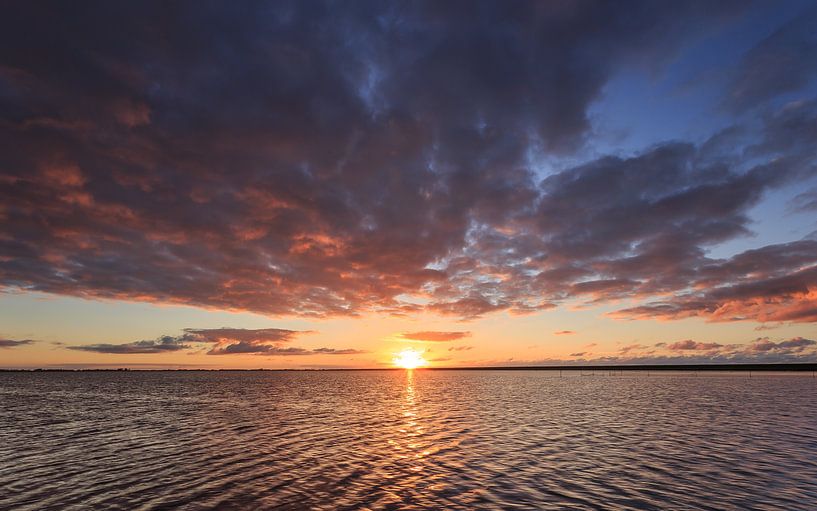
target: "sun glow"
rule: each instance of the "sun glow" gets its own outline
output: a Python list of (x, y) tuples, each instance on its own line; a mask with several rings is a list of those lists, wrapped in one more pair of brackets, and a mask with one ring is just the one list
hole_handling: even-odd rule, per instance
[(395, 355), (393, 362), (395, 366), (407, 369), (412, 369), (426, 365), (427, 361), (422, 356), (421, 352), (411, 349), (405, 349)]

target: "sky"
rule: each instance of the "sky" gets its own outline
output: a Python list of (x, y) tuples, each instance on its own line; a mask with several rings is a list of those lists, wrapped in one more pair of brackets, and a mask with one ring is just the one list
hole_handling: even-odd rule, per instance
[(437, 367), (573, 364), (816, 362), (817, 354), (817, 11), (813, 2), (495, 1), (296, 1), (265, 2), (20, 2), (6, 8), (0, 23), (0, 368), (388, 368), (396, 353), (409, 348)]

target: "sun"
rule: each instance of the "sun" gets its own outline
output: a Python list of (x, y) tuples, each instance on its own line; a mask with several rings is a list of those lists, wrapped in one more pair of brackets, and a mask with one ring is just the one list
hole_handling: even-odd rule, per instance
[(410, 349), (405, 349), (395, 355), (393, 359), (393, 362), (395, 366), (407, 369), (412, 369), (426, 365), (427, 361), (422, 356), (421, 352), (408, 348)]

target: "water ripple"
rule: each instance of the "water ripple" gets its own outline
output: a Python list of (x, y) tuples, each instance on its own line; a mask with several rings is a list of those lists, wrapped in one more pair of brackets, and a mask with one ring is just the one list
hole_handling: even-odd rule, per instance
[(1, 373), (0, 383), (0, 510), (301, 509), (698, 509), (817, 510), (817, 380), (804, 376), (718, 377), (621, 375), (587, 378), (537, 371), (421, 371), (309, 372)]

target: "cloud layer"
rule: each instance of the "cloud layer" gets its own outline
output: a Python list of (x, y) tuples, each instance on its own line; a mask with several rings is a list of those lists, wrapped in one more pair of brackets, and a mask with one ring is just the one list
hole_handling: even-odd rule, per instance
[[(601, 155), (578, 164), (543, 169), (550, 158), (574, 158), (592, 133), (589, 109), (618, 68), (657, 69), (668, 62), (684, 44), (720, 27), (744, 8), (725, 2), (629, 2), (521, 3), (357, 2), (353, 5), (301, 1), (243, 4), (101, 3), (82, 9), (56, 2), (15, 6), (0, 23), (0, 287), (86, 297), (152, 301), (283, 315), (323, 317), (374, 311), (401, 316), (422, 310), (469, 319), (496, 311), (529, 313), (572, 301), (590, 304), (635, 297), (640, 304), (619, 309), (615, 317), (817, 322), (817, 241), (808, 239), (761, 247), (727, 258), (708, 257), (711, 247), (750, 233), (749, 210), (771, 191), (814, 174), (817, 107), (811, 100), (772, 105), (778, 95), (795, 91), (813, 77), (813, 39), (800, 20), (781, 28), (744, 57), (725, 101), (734, 112), (758, 111), (756, 123), (733, 126), (701, 143), (667, 142), (628, 156)], [(186, 349), (190, 341), (212, 343), (211, 353), (303, 354), (296, 348), (281, 346), (297, 333), (276, 329), (265, 333), (190, 330), (181, 337), (75, 348), (112, 353), (153, 353)], [(768, 71), (769, 54), (792, 57)], [(799, 72), (779, 83), (780, 70)]]
[(119, 344), (90, 344), (71, 346), (67, 349), (110, 354), (155, 354), (194, 349), (195, 345), (210, 344), (206, 354), (213, 355), (253, 354), (272, 356), (324, 355), (353, 355), (366, 353), (362, 350), (325, 348), (309, 349), (284, 345), (300, 335), (313, 333), (309, 331), (297, 331), (277, 328), (255, 329), (227, 328), (207, 329), (186, 328), (180, 336), (163, 336), (156, 340), (145, 340)]
[(574, 362), (604, 364), (680, 364), (733, 363), (784, 363), (813, 362), (817, 356), (817, 341), (801, 337), (796, 337), (784, 340), (775, 341), (767, 337), (760, 337), (748, 343), (725, 344), (716, 342), (703, 342), (690, 339), (668, 343), (661, 342), (651, 345), (631, 344), (620, 347), (616, 355), (595, 356), (591, 351), (578, 352), (570, 354)]
[(33, 344), (36, 341), (28, 339), (20, 340), (4, 339), (0, 339), (0, 349), (7, 348), (11, 348)]
[(183, 350), (191, 348), (191, 346), (180, 342), (178, 338), (168, 336), (164, 336), (156, 340), (144, 340), (121, 344), (109, 344), (109, 343), (69, 346), (68, 349), (80, 351), (93, 352), (111, 354), (151, 354), (166, 353)]
[(411, 340), (434, 342), (446, 342), (458, 340), (471, 336), (471, 331), (420, 331), (418, 332), (409, 332), (403, 333), (399, 336), (404, 339)]

